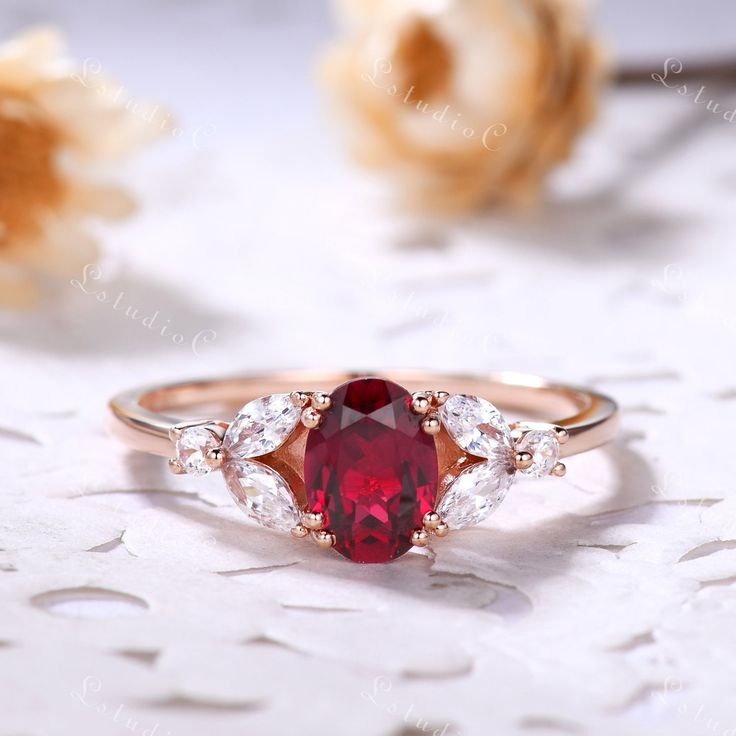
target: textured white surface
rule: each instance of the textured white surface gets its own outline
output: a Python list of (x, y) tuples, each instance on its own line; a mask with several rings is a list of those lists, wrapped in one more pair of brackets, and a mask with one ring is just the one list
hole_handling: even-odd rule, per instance
[[(733, 684), (736, 673), (736, 496), (729, 436), (736, 418), (735, 334), (736, 128), (656, 83), (611, 93), (601, 122), (581, 146), (577, 161), (557, 176), (551, 201), (536, 221), (484, 218), (448, 226), (402, 219), (388, 212), (372, 185), (343, 165), (304, 69), (326, 33), (311, 5), (158, 3), (145, 13), (142, 5), (81, 3), (48, 12), (36, 3), (10, 2), (1, 25), (4, 32), (49, 17), (65, 22), (77, 57), (94, 56), (135, 90), (179, 110), (186, 135), (133, 162), (120, 174), (142, 200), (137, 218), (101, 233), (111, 258), (84, 290), (108, 294), (107, 302), (70, 285), (64, 306), (35, 319), (1, 314), (0, 451), (0, 734), (12, 736), (340, 733), (352, 736), (447, 734), (725, 735), (736, 727)], [(488, 522), (437, 543), (434, 557), (410, 555), (391, 565), (362, 567), (252, 524), (232, 505), (220, 478), (170, 477), (162, 460), (127, 453), (106, 436), (104, 406), (109, 395), (134, 383), (301, 364), (314, 367), (414, 365), (455, 370), (511, 368), (594, 385), (615, 395), (624, 406), (624, 431), (612, 447), (570, 459), (565, 480), (520, 481)], [(111, 306), (120, 291), (123, 303), (167, 322), (190, 343), (201, 330), (217, 330), (217, 338), (195, 352), (133, 322)], [(212, 123), (217, 130), (200, 150), (189, 143), (191, 130)], [(274, 298), (274, 281), (252, 275), (275, 264), (281, 268), (281, 297)], [(732, 88), (718, 87), (712, 95), (736, 106)], [(538, 318), (540, 309), (557, 318), (557, 330)]]

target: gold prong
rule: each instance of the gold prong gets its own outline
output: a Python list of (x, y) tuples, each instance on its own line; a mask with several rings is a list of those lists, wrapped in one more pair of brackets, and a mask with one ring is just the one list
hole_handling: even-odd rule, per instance
[(440, 515), (435, 511), (430, 511), (424, 515), (423, 520), (423, 526), (425, 530), (430, 531), (435, 531), (442, 522)]
[(307, 407), (302, 411), (301, 418), (302, 424), (309, 429), (313, 429), (319, 426), (322, 418), (320, 413), (314, 407)]
[(559, 462), (552, 468), (551, 474), (555, 476), (560, 478), (565, 476), (566, 472), (566, 467), (564, 463)]
[(177, 475), (181, 475), (186, 473), (185, 469), (179, 462), (177, 458), (170, 458), (168, 461), (168, 466), (171, 473)]
[(425, 415), (431, 408), (432, 404), (429, 395), (423, 392), (417, 392), (412, 395), (412, 409), (416, 414)]
[(450, 530), (449, 526), (444, 522), (440, 522), (440, 524), (435, 528), (434, 532), (436, 536), (441, 538), (447, 536)]
[(441, 391), (434, 391), (432, 394), (433, 403), (439, 407), (445, 404), (450, 395), (448, 392), (439, 390)]
[(531, 467), (533, 463), (533, 456), (528, 452), (525, 451), (515, 452), (514, 462), (515, 466), (518, 470), (525, 470)]
[(411, 539), (412, 545), (419, 547), (425, 547), (428, 545), (430, 537), (429, 533), (423, 529), (416, 529), (412, 534)]
[(312, 531), (311, 535), (317, 546), (323, 549), (328, 549), (335, 545), (336, 539), (334, 534), (326, 530), (320, 530), (316, 531)]
[(226, 458), (226, 451), (221, 447), (216, 447), (207, 451), (205, 458), (208, 467), (212, 470), (219, 470), (223, 465)]
[(319, 411), (324, 411), (330, 408), (332, 402), (331, 398), (328, 394), (321, 392), (316, 392), (312, 394), (311, 401), (312, 407)]
[(302, 517), (302, 525), (308, 529), (316, 531), (321, 530), (325, 523), (325, 515), (320, 512), (305, 512)]
[(428, 416), (423, 419), (422, 424), (422, 428), (425, 433), (429, 435), (437, 435), (441, 430), (441, 424), (440, 419), (436, 416)]
[(293, 537), (298, 539), (302, 539), (309, 535), (309, 531), (303, 524), (299, 524), (290, 530), (290, 532)]
[(293, 391), (290, 395), (291, 400), (296, 406), (301, 407), (305, 407), (309, 403), (310, 397), (309, 393), (302, 391)]
[(565, 429), (561, 427), (555, 428), (555, 432), (558, 441), (560, 445), (564, 445), (569, 439), (569, 432)]
[(518, 442), (523, 438), (524, 432), (520, 427), (516, 426), (511, 426), (511, 435), (512, 439), (515, 443)]

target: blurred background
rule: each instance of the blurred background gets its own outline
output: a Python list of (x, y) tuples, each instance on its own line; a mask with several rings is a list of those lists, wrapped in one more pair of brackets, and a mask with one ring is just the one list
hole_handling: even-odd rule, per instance
[[(735, 490), (725, 471), (734, 401), (736, 177), (736, 8), (727, 0), (581, 3), (563, 0), (388, 2), (133, 1), (60, 3), (5, 0), (0, 23), (0, 446), (4, 486), (0, 544), (0, 634), (3, 734), (125, 733), (168, 734), (339, 730), (350, 734), (706, 733), (736, 728), (732, 683)], [(558, 497), (535, 488), (520, 492), (485, 525), (428, 559), (364, 571), (247, 526), (216, 483), (198, 491), (189, 480), (165, 477), (156, 459), (130, 457), (105, 435), (105, 404), (111, 395), (134, 384), (303, 365), (312, 368), (414, 366), (441, 371), (517, 370), (598, 387), (620, 399), (625, 427), (615, 448), (572, 461)]]

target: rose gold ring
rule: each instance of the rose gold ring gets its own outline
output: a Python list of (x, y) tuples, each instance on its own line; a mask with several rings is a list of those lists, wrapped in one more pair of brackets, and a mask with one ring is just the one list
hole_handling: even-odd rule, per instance
[[(560, 458), (587, 451), (612, 439), (617, 430), (618, 410), (615, 401), (598, 393), (520, 374), (502, 373), (481, 377), (436, 375), (413, 371), (392, 371), (375, 374), (328, 374), (294, 373), (178, 383), (125, 392), (110, 401), (114, 433), (135, 449), (169, 457), (172, 472), (202, 475), (219, 469), (238, 506), (256, 523), (312, 540), (357, 562), (387, 562), (438, 537), (482, 522), (503, 500), (517, 473), (530, 477), (563, 476), (566, 469)], [(508, 422), (494, 404), (524, 418)]]

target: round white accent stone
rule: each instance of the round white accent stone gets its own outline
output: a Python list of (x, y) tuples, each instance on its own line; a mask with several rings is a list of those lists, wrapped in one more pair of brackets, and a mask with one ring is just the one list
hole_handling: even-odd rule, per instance
[(220, 446), (220, 440), (211, 432), (201, 425), (184, 429), (176, 442), (176, 460), (186, 473), (197, 476), (206, 475), (211, 470), (206, 461), (206, 455), (209, 450)]
[(253, 520), (265, 527), (287, 532), (300, 522), (301, 514), (294, 496), (289, 486), (280, 474), (263, 464), (246, 460), (230, 460), (223, 468), (223, 474), (228, 488), (240, 508)]
[(439, 411), (443, 424), (452, 438), (463, 450), (480, 457), (505, 462), (513, 448), (513, 442), (509, 427), (502, 415), (492, 403), (480, 397), (456, 394), (449, 397)]
[(474, 465), (459, 475), (441, 498), (437, 511), (443, 520), (452, 529), (460, 529), (476, 525), (488, 517), (504, 498), (514, 479), (514, 468), (508, 457), (507, 461), (489, 461)]
[(292, 400), (288, 393), (265, 396), (250, 402), (241, 408), (235, 419), (226, 432), (223, 442), (223, 446), (230, 457), (243, 458), (252, 458), (272, 452), (284, 443), (299, 422), (301, 410)]
[(559, 460), (560, 452), (560, 446), (556, 435), (553, 431), (531, 430), (524, 435), (517, 446), (517, 451), (524, 451), (532, 454), (533, 462), (530, 467), (521, 471), (523, 474), (537, 478), (541, 478), (549, 475)]

